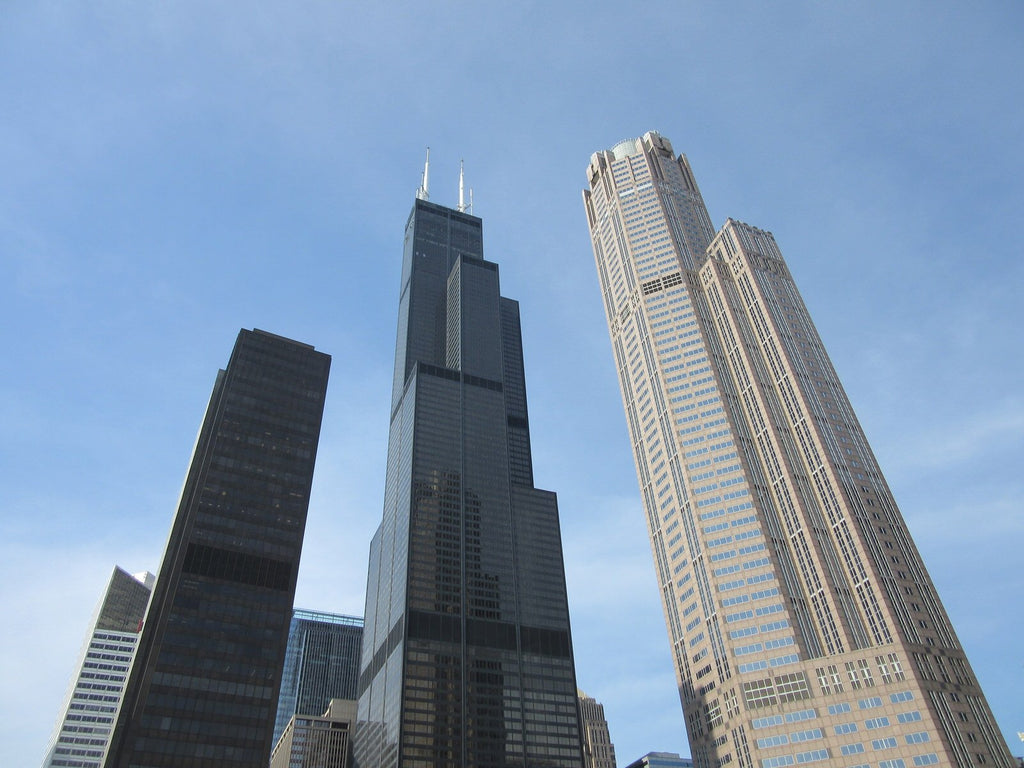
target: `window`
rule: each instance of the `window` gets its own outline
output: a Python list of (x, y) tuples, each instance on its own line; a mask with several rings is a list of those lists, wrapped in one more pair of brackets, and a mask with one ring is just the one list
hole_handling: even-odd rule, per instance
[(777, 704), (777, 698), (771, 678), (749, 682), (744, 682), (742, 685), (745, 699), (748, 707), (753, 708), (757, 708)]
[(813, 729), (810, 730), (795, 732), (790, 735), (791, 741), (794, 743), (815, 740), (823, 738), (823, 733), (821, 729)]
[(797, 763), (801, 764), (817, 762), (829, 759), (829, 753), (827, 749), (821, 749), (797, 754), (796, 759)]
[[(808, 683), (806, 678), (802, 672), (797, 672), (778, 676), (775, 679), (776, 688), (780, 701), (788, 702), (792, 702), (809, 699), (811, 695)], [(813, 710), (808, 710), (808, 712), (813, 712)]]
[(898, 656), (894, 653), (889, 653), (888, 657), (892, 671), (893, 678), (898, 681), (903, 681), (905, 678)]
[(788, 713), (785, 716), (785, 721), (788, 723), (802, 722), (808, 720), (816, 719), (817, 715), (814, 709), (806, 710)]
[(874, 685), (874, 680), (871, 676), (871, 668), (867, 666), (867, 658), (859, 658), (857, 661), (857, 665), (860, 670), (860, 675), (864, 683), (864, 687), (869, 688)]
[(850, 682), (851, 688), (855, 690), (861, 688), (861, 684), (857, 669), (854, 662), (850, 661), (845, 663), (845, 667)]

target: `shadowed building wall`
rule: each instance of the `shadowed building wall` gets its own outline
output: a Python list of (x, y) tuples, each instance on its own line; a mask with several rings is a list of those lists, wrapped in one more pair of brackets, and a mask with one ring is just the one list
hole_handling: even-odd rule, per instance
[(241, 330), (226, 369), (219, 373), (196, 444), (168, 541), (105, 765), (109, 768), (127, 768), (131, 766), (213, 768), (266, 766), (269, 760), (275, 713), (331, 358), (309, 346), (257, 330)]
[(407, 224), (400, 294), (398, 333), (383, 519), (371, 543), (355, 757), (362, 768), (473, 766), (477, 768), (544, 765), (578, 768), (582, 761), (574, 670), (556, 497), (552, 492), (534, 489), (518, 304), (500, 296), (497, 265), (483, 259), (481, 219), (418, 199)]

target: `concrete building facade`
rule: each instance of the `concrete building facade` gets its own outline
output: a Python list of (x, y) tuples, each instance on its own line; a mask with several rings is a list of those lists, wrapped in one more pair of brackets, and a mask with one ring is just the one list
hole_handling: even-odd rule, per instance
[(603, 705), (580, 690), (578, 694), (578, 698), (584, 750), (584, 768), (616, 768), (615, 750), (611, 739)]
[(108, 744), (117, 709), (119, 705), (155, 577), (148, 572), (132, 575), (116, 566), (103, 597), (96, 611), (89, 634), (43, 763), (43, 768), (99, 768)]
[(356, 718), (356, 700), (333, 699), (322, 716), (292, 715), (288, 720), (280, 738), (276, 744), (271, 757), (270, 768), (347, 768), (352, 765), (352, 735)]
[(1010, 756), (981, 690), (772, 234), (730, 219), (716, 235), (688, 161), (653, 131), (592, 155), (584, 200), (693, 759), (698, 768), (728, 764), (765, 768), (807, 763), (892, 768), (937, 764), (1010, 766)]

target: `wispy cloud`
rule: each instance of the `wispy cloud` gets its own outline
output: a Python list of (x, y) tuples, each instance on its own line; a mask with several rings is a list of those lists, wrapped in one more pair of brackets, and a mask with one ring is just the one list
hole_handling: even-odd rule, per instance
[(1009, 448), (1019, 448), (1024, 442), (1024, 401), (1013, 396), (996, 403), (981, 401), (983, 409), (968, 413), (943, 414), (944, 418), (930, 422), (915, 433), (905, 434), (896, 447), (888, 449), (896, 463), (895, 469), (902, 472), (929, 473), (951, 468), (961, 468), (1004, 452)]

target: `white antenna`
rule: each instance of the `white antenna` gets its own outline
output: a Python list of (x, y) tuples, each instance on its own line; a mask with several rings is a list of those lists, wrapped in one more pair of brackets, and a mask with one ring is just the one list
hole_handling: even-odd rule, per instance
[(473, 212), (473, 190), (474, 189), (470, 188), (469, 193), (470, 198), (469, 207), (469, 212), (472, 216)]
[(464, 212), (467, 210), (467, 206), (465, 202), (464, 187), (464, 164), (463, 160), (460, 160), (459, 191), (459, 201), (457, 209), (460, 212)]
[(416, 198), (424, 200), (429, 200), (429, 156), (430, 150), (427, 146), (426, 155), (426, 159), (420, 187), (417, 191)]

